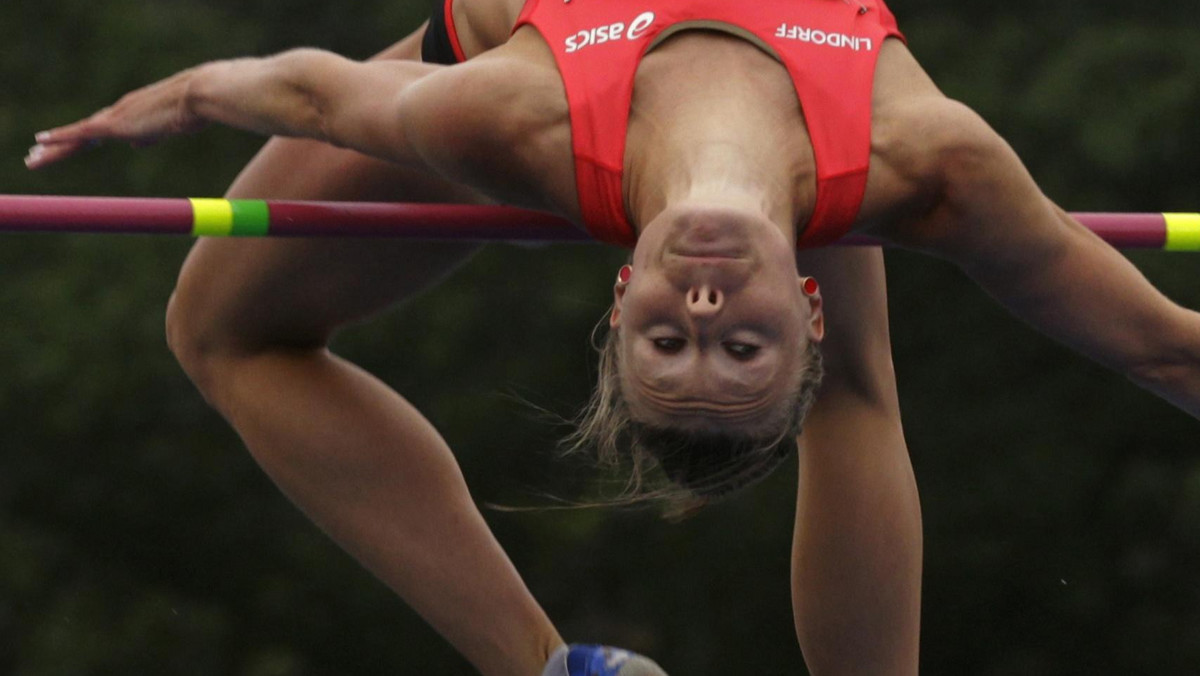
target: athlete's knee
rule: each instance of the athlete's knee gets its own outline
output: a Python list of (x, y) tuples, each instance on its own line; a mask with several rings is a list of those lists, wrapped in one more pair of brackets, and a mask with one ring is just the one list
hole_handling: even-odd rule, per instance
[(169, 300), (166, 312), (166, 338), (168, 346), (178, 362), (209, 403), (219, 409), (224, 409), (223, 393), (229, 390), (227, 384), (246, 360), (276, 349), (284, 349), (294, 352), (305, 348), (320, 349), (325, 346), (324, 333), (319, 336), (300, 335), (300, 330), (288, 331), (284, 322), (264, 318), (272, 316), (270, 312), (255, 312), (244, 307), (237, 294), (219, 293), (203, 283), (202, 272), (191, 271), (186, 265)]
[(1137, 343), (1139, 349), (1132, 352), (1123, 362), (1113, 365), (1116, 369), (1141, 386), (1156, 392), (1200, 391), (1200, 314), (1183, 308), (1164, 299), (1162, 308), (1141, 329)]
[(166, 313), (166, 338), (168, 347), (187, 375), (211, 403), (221, 369), (222, 344), (212, 326), (201, 320), (203, 314), (196, 305), (198, 298), (177, 287), (169, 298)]

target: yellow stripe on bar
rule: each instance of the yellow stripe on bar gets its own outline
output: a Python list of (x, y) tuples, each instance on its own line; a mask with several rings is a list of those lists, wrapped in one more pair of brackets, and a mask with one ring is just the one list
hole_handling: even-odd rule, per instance
[(197, 237), (228, 236), (232, 234), (233, 228), (233, 209), (229, 201), (224, 199), (202, 198), (189, 198), (193, 208), (193, 228), (192, 235)]
[(1167, 235), (1166, 239), (1165, 250), (1172, 251), (1200, 251), (1200, 213), (1164, 213), (1166, 223)]

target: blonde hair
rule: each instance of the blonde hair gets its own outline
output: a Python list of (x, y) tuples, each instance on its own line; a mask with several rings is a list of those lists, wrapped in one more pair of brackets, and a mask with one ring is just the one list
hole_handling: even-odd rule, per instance
[[(628, 466), (628, 481), (619, 495), (606, 500), (604, 504), (626, 506), (651, 502), (662, 503), (667, 518), (687, 517), (705, 505), (763, 480), (796, 450), (796, 439), (816, 398), (824, 367), (818, 344), (809, 340), (794, 393), (781, 404), (766, 432), (755, 433), (724, 430), (716, 432), (645, 424), (634, 419), (621, 387), (619, 330), (608, 330), (598, 348), (599, 358), (597, 383), (590, 400), (576, 418), (574, 431), (561, 441), (565, 453), (592, 452), (598, 464), (611, 470)], [(669, 484), (655, 486), (649, 477), (659, 467)]]

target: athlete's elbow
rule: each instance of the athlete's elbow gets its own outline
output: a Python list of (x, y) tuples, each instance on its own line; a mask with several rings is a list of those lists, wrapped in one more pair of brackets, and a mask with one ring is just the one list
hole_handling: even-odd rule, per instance
[(1196, 418), (1200, 418), (1200, 360), (1162, 360), (1145, 364), (1126, 373), (1131, 381), (1143, 388), (1156, 394)]
[(1147, 339), (1145, 347), (1136, 357), (1118, 365), (1118, 370), (1139, 386), (1155, 393), (1196, 417), (1200, 417), (1200, 314), (1179, 308), (1178, 312), (1182, 320), (1178, 329), (1164, 330)]

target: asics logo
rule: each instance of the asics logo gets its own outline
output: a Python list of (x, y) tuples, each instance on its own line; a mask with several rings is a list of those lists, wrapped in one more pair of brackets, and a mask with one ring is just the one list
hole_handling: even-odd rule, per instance
[(782, 24), (776, 29), (775, 37), (838, 48), (842, 48), (854, 51), (873, 51), (873, 41), (869, 38), (860, 37), (834, 32), (829, 32), (797, 25)]
[(643, 36), (652, 25), (655, 19), (654, 12), (647, 11), (640, 14), (627, 25), (623, 22), (617, 22), (580, 31), (570, 36), (565, 39), (565, 53), (570, 54), (589, 47), (609, 42), (623, 40), (636, 40)]

